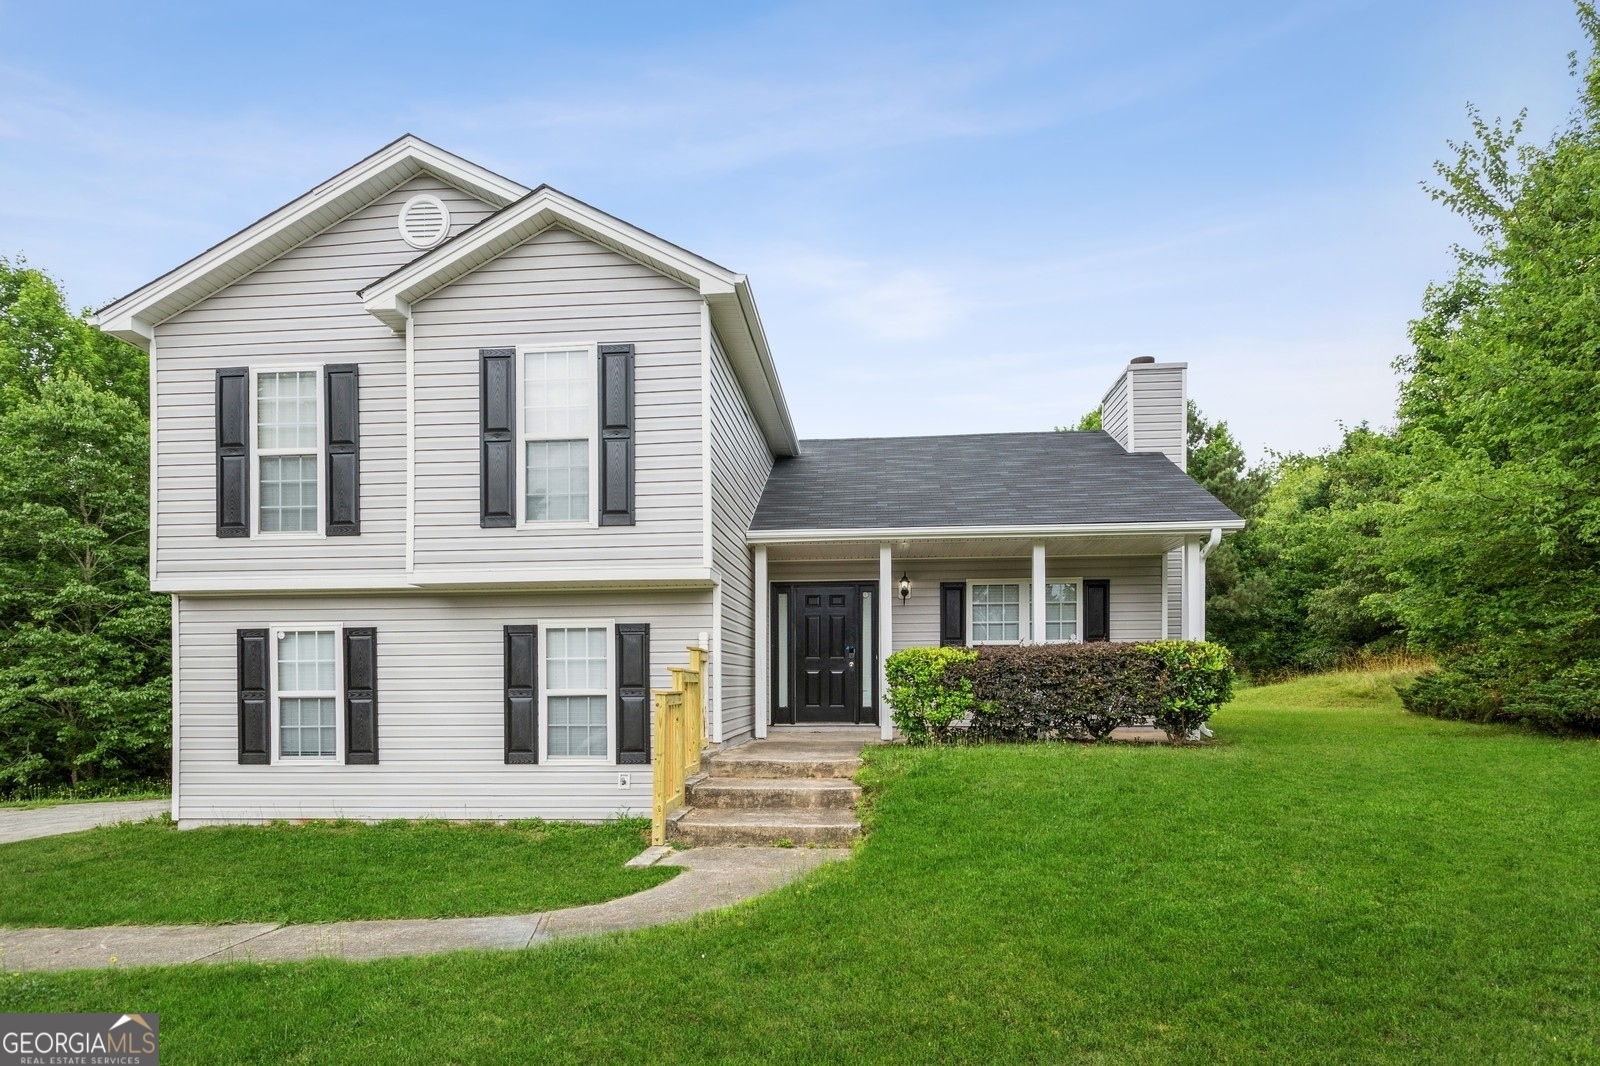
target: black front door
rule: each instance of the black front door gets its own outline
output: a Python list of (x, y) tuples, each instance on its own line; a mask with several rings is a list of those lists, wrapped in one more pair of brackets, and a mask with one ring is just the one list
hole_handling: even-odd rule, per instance
[(790, 651), (794, 720), (798, 723), (858, 723), (861, 710), (861, 597), (858, 585), (837, 585), (795, 585), (791, 590)]

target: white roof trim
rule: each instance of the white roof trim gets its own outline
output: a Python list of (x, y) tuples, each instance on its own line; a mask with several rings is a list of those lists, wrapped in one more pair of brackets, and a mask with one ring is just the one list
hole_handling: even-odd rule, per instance
[(499, 208), (526, 195), (528, 188), (408, 134), (178, 267), (101, 309), (91, 321), (102, 330), (147, 350), (155, 326), (241, 278), (386, 193), (420, 174), (428, 173)]
[(1209, 534), (1214, 528), (1232, 532), (1244, 529), (1244, 519), (1226, 521), (1200, 521), (1157, 523), (1099, 523), (1064, 525), (961, 526), (889, 528), (782, 530), (753, 530), (746, 533), (748, 544), (772, 544), (826, 542), (869, 542), (903, 540), (928, 540), (1052, 536), (1123, 536), (1134, 535)]
[(747, 278), (545, 185), (361, 291), (366, 309), (398, 333), (403, 333), (413, 305), (553, 226), (561, 226), (698, 291), (708, 302), (713, 324), (754, 411), (769, 446), (777, 456), (797, 455), (799, 445)]

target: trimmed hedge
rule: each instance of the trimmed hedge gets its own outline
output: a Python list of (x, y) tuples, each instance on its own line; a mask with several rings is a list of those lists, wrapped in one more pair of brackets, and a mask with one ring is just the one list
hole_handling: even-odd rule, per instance
[(1164, 641), (1145, 644), (1105, 643), (907, 649), (891, 656), (886, 665), (893, 719), (909, 743), (945, 742), (958, 734), (974, 740), (1030, 741), (1045, 740), (1101, 741), (1118, 727), (1139, 721), (1154, 721), (1174, 743), (1181, 743), (1231, 697), (1236, 672), (1228, 651), (1219, 645), (1202, 642)]
[(952, 666), (959, 667), (977, 658), (977, 652), (960, 647), (921, 647), (906, 649), (891, 655), (885, 664), (889, 701), (893, 710), (892, 717), (907, 741), (914, 744), (947, 741), (953, 726), (977, 709), (971, 682), (947, 675)]

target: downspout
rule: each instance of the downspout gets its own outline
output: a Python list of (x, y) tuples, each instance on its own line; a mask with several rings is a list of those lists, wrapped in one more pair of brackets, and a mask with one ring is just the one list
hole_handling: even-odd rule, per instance
[(1219, 544), (1222, 538), (1222, 531), (1220, 527), (1214, 527), (1211, 531), (1210, 536), (1206, 544), (1201, 547), (1200, 554), (1201, 559), (1204, 560)]

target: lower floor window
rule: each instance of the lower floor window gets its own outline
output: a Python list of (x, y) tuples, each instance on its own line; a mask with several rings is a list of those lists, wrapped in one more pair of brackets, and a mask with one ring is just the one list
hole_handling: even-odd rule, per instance
[(1052, 642), (1061, 641), (1076, 641), (1078, 637), (1077, 605), (1078, 591), (1076, 582), (1051, 581), (1046, 583), (1045, 622), (1045, 639)]
[(278, 634), (276, 660), (276, 693), (278, 716), (279, 756), (285, 758), (337, 756), (336, 687), (335, 632), (330, 630), (314, 631), (283, 631)]
[(608, 629), (604, 627), (567, 627), (546, 629), (546, 697), (547, 753), (550, 758), (606, 758), (609, 754), (608, 732), (609, 688)]
[(1013, 583), (973, 584), (971, 588), (971, 642), (975, 644), (992, 643), (1018, 643), (1022, 638), (1022, 585)]

